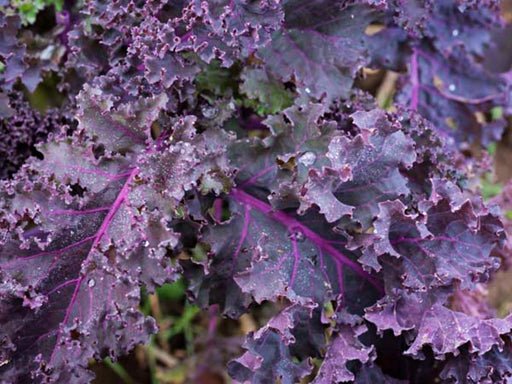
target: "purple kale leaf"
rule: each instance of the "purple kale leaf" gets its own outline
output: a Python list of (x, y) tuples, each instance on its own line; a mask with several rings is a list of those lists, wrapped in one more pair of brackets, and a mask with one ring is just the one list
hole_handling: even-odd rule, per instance
[(401, 76), (397, 84), (398, 90), (394, 98), (395, 102), (419, 111), (424, 117), (432, 121), (439, 133), (452, 139), (454, 144), (459, 147), (478, 141), (485, 145), (500, 138), (506, 122), (502, 118), (492, 119), (489, 114), (494, 106), (506, 107), (508, 103), (508, 83), (505, 77), (489, 71), (481, 62), (493, 44), (491, 33), (493, 29), (499, 28), (502, 22), (498, 2), (494, 1), (480, 2), (478, 9), (471, 2), (454, 0), (440, 1), (425, 0), (416, 2), (393, 0), (388, 3), (388, 7), (383, 16), (382, 29), (367, 39), (370, 50), (372, 68), (385, 68), (404, 73), (407, 66), (410, 73)]
[[(8, 383), (88, 383), (94, 378), (88, 367), (90, 359), (117, 358), (156, 333), (156, 322), (139, 313), (140, 292), (186, 276), (189, 298), (201, 307), (218, 306), (223, 316), (236, 318), (264, 304), (274, 312), (246, 337), (243, 355), (228, 363), (228, 371), (236, 382), (267, 383), (472, 383), (507, 382), (509, 375), (511, 317), (494, 318), (492, 310), (481, 302), (486, 285), (506, 255), (493, 249), (504, 242), (503, 228), (495, 208), (487, 208), (473, 190), (475, 162), (454, 151), (476, 140), (484, 145), (499, 138), (505, 122), (492, 108), (507, 107), (508, 77), (488, 72), (483, 57), (492, 43), (490, 28), (500, 28), (501, 18), (497, 0), (341, 1), (251, 0), (92, 1), (64, 3), (65, 11), (58, 13), (50, 6), (32, 26), (21, 26), (17, 18), (0, 12), (0, 137), (0, 301), (0, 381)], [(393, 112), (378, 110), (368, 91), (366, 75), (379, 77), (384, 70), (397, 71), (396, 96)], [(48, 86), (63, 98), (62, 105), (43, 114), (30, 109), (38, 92)]]
[(377, 203), (383, 201), (392, 200), (409, 193), (407, 178), (399, 171), (410, 167), (417, 157), (412, 149), (414, 142), (390, 123), (384, 114), (376, 110), (371, 113), (355, 113), (351, 117), (355, 125), (362, 130), (354, 139), (343, 136), (332, 137), (326, 157), (330, 160), (329, 166), (324, 167), (322, 172), (309, 171), (309, 179), (303, 188), (301, 201), (305, 206), (316, 204), (326, 216), (327, 220), (331, 222), (339, 219), (348, 212), (345, 207), (354, 207), (352, 213), (353, 218), (361, 223), (363, 230), (367, 229), (379, 210)]
[(362, 367), (362, 368), (357, 375), (354, 381), (353, 380), (354, 384), (406, 384), (408, 381), (393, 378), (383, 373), (382, 369), (380, 369), (378, 365), (372, 364), (367, 364), (367, 365)]
[(4, 89), (10, 89), (15, 81), (22, 75), (26, 68), (26, 65), (24, 61), (25, 46), (21, 44), (17, 37), (18, 32), (21, 25), (21, 20), (16, 15), (8, 16), (1, 12), (0, 13), (0, 61), (2, 69), (0, 72), (0, 83)]
[(178, 51), (191, 49), (199, 54), (204, 61), (209, 62), (215, 58), (220, 58), (226, 66), (232, 65), (234, 59), (247, 57), (260, 47), (268, 43), (273, 32), (279, 28), (283, 19), (283, 13), (279, 1), (273, 0), (254, 1), (246, 0), (237, 0), (231, 1), (223, 0), (211, 2), (207, 2), (196, 0), (190, 0), (185, 6), (181, 17), (174, 22), (181, 27), (185, 26), (185, 32), (179, 37), (177, 47)]
[(62, 115), (60, 111), (56, 110), (48, 110), (43, 114), (38, 111), (31, 108), (28, 103), (22, 99), (22, 95), (17, 92), (13, 92), (6, 95), (7, 115), (0, 117), (0, 179), (4, 179), (9, 177), (20, 168), (28, 157), (36, 155), (37, 151), (34, 145), (45, 140), (50, 132), (58, 132), (61, 130), (71, 128), (74, 124), (67, 115)]
[(249, 382), (257, 384), (272, 384), (278, 380), (283, 383), (293, 384), (299, 381), (311, 372), (312, 366), (308, 361), (297, 363), (293, 358), (291, 347), (297, 340), (290, 330), (294, 327), (301, 311), (300, 307), (291, 306), (286, 308), (269, 320), (268, 324), (259, 330), (248, 335), (244, 347), (247, 351), (239, 358), (230, 362), (228, 366), (230, 375), (240, 382)]
[(317, 376), (313, 382), (315, 384), (327, 384), (335, 382), (346, 382), (355, 380), (354, 373), (349, 370), (346, 365), (350, 361), (357, 361), (365, 364), (373, 360), (372, 351), (372, 347), (365, 346), (357, 337), (364, 333), (368, 330), (365, 325), (360, 324), (360, 320), (355, 316), (344, 313), (340, 313), (337, 317), (337, 334), (333, 338), (327, 349), (324, 359)]
[[(366, 291), (371, 301), (372, 290), (380, 291), (380, 284), (353, 261), (353, 256), (342, 247), (346, 239), (335, 234), (332, 230), (318, 222), (317, 215), (312, 215), (299, 218), (281, 211), (274, 212), (270, 205), (241, 190), (233, 189), (230, 198), (244, 207), (246, 226), (249, 231), (240, 233), (240, 245), (249, 249), (253, 262), (249, 269), (238, 274), (235, 279), (243, 291), (251, 293), (257, 303), (282, 296), (286, 297), (292, 302), (308, 305), (312, 302), (325, 302), (338, 296), (350, 303), (352, 299), (350, 292), (354, 280), (367, 287)], [(363, 297), (358, 301), (365, 301)]]
[(335, 2), (324, 0), (306, 2), (291, 0), (284, 2), (285, 21), (282, 29), (275, 33), (270, 43), (259, 50), (258, 54), (272, 73), (285, 81), (294, 79), (302, 92), (317, 98), (325, 97), (329, 100), (339, 97), (347, 98), (352, 87), (356, 72), (370, 62), (364, 31), (369, 24), (379, 19), (379, 14), (364, 2), (360, 4), (349, 2)]
[[(448, 298), (455, 288), (473, 289), (497, 268), (497, 260), (490, 256), (492, 248), (501, 241), (502, 231), (498, 219), (477, 201), (468, 199), (456, 184), (457, 174), (449, 167), (435, 166), (445, 155), (436, 149), (440, 144), (432, 133), (430, 126), (413, 114), (400, 122), (379, 111), (358, 112), (350, 116), (350, 132), (335, 129), (340, 123), (329, 119), (322, 108), (314, 103), (303, 107), (295, 106), (265, 121), (270, 133), (264, 138), (241, 138), (233, 143), (230, 158), (237, 171), (234, 188), (218, 201), (230, 213), (228, 218), (216, 218), (217, 207), (210, 208), (210, 226), (202, 231), (200, 241), (208, 255), (200, 263), (203, 271), (192, 275), (194, 293), (202, 305), (219, 303), (227, 315), (238, 317), (251, 302), (276, 301), (284, 298), (293, 305), (303, 309), (308, 329), (330, 328), (332, 341), (302, 343), (295, 335), (299, 327), (290, 319), (290, 331), (260, 330), (266, 337), (250, 336), (246, 354), (232, 363), (230, 370), (236, 380), (258, 381), (268, 376), (288, 382), (310, 373), (309, 369), (296, 365), (288, 366), (288, 375), (284, 375), (274, 363), (266, 365), (277, 356), (282, 356), (282, 364), (289, 364), (290, 356), (301, 356), (297, 364), (317, 355), (325, 342), (328, 352), (320, 352), (325, 365), (315, 380), (327, 380), (328, 375), (335, 374), (338, 380), (351, 380), (368, 375), (386, 379), (372, 364), (383, 353), (377, 341), (382, 331), (393, 330), (396, 336), (404, 338), (403, 356), (421, 359), (428, 348), (439, 359), (450, 353), (456, 354), (469, 343), (471, 353), (485, 354), (494, 347), (502, 348), (501, 336), (510, 333), (510, 319), (481, 319), (448, 309)], [(351, 315), (361, 315), (377, 327), (377, 334), (349, 336), (355, 325), (349, 330), (343, 322), (333, 327), (323, 315), (315, 319), (314, 308), (325, 310), (327, 303), (334, 303)], [(320, 193), (304, 207), (304, 199), (318, 174), (333, 181), (322, 184), (326, 193)], [(346, 343), (352, 343), (355, 352), (344, 360), (336, 350), (349, 351)], [(443, 324), (462, 324), (457, 332), (448, 332)], [(315, 154), (306, 165), (300, 160), (310, 151)], [(343, 206), (350, 207), (331, 220), (329, 216)], [(325, 206), (323, 197), (330, 192), (330, 204)], [(454, 182), (440, 178), (448, 174), (455, 178)], [(361, 192), (350, 195), (351, 189), (358, 187)], [(357, 344), (375, 337), (370, 344)], [(287, 132), (288, 141), (281, 137), (282, 132)], [(371, 353), (372, 342), (377, 348)]]
[(482, 356), (465, 351), (447, 363), (440, 375), (440, 376), (446, 383), (467, 384), (475, 384), (488, 382), (497, 383), (506, 383), (510, 378), (512, 374), (510, 342), (508, 335), (505, 347), (502, 350), (496, 347)]
[(427, 218), (425, 225), (419, 224), (418, 218), (405, 213), (406, 207), (400, 202), (385, 202), (380, 205), (380, 217), (374, 222), (374, 243), (370, 252), (385, 254), (385, 263), (393, 267), (393, 275), (389, 277), (390, 284), (399, 280), (401, 285), (419, 291), (456, 282), (464, 289), (475, 287), (475, 282), (485, 278), (487, 273), (495, 267), (499, 260), (489, 256), (495, 244), (495, 233), (486, 228), (493, 223), (493, 217), (479, 216), (475, 213), (471, 204), (467, 202), (458, 209), (451, 209), (448, 201), (442, 201), (425, 212)]
[[(216, 144), (195, 134), (193, 122), (185, 125), (178, 121), (173, 130), (176, 137), (159, 144), (151, 138), (151, 126), (158, 118), (166, 97), (145, 99), (113, 109), (111, 99), (102, 95), (97, 89), (87, 88), (80, 96), (79, 126), (77, 132), (70, 137), (61, 134), (52, 141), (38, 147), (45, 160), (32, 159), (12, 180), (3, 183), (2, 228), (2, 247), (0, 260), (2, 324), (6, 348), (1, 369), (3, 377), (15, 382), (84, 382), (92, 377), (86, 370), (89, 358), (117, 357), (144, 341), (156, 330), (154, 321), (137, 312), (141, 285), (150, 289), (175, 279), (177, 268), (168, 256), (179, 240), (168, 223), (186, 190), (202, 180), (208, 189), (217, 175), (206, 177), (197, 167), (196, 172), (191, 172), (199, 163), (212, 172), (213, 167), (207, 159), (213, 159), (219, 151)], [(178, 189), (164, 184), (157, 188), (157, 182), (180, 172), (184, 175)], [(173, 158), (168, 167), (157, 169), (147, 167), (150, 158)], [(196, 157), (179, 150), (186, 145), (194, 151)]]
[(506, 98), (506, 84), (500, 76), (488, 72), (470, 56), (464, 47), (456, 45), (447, 53), (437, 53), (421, 47), (415, 48), (411, 57), (410, 72), (410, 81), (398, 96), (398, 100), (404, 102), (408, 98), (410, 107), (417, 110), (426, 118), (433, 122), (440, 133), (454, 138), (456, 143), (471, 142), (478, 139), (485, 145), (500, 138), (505, 125), (504, 120), (487, 121), (485, 115), (489, 113), (493, 106), (505, 104)]

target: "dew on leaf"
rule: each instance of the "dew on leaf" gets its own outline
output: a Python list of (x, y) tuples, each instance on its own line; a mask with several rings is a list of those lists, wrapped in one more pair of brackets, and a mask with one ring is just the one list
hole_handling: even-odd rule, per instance
[(212, 119), (217, 116), (218, 112), (218, 108), (209, 106), (203, 106), (201, 109), (201, 111), (203, 115), (206, 119)]
[(305, 240), (305, 236), (302, 231), (294, 230), (289, 233), (289, 238), (292, 239), (293, 239), (298, 242), (302, 242)]
[(314, 152), (308, 151), (310, 152), (306, 152), (301, 156), (299, 157), (298, 161), (306, 166), (311, 166), (315, 161), (317, 156), (316, 155)]

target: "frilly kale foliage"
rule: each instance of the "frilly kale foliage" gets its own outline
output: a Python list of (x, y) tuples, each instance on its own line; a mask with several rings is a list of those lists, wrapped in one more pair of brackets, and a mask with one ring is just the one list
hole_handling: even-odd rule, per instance
[[(497, 1), (443, 0), (258, 0), (128, 0), (106, 1), (85, 0), (42, 9), (33, 24), (23, 25), (15, 5), (0, 1), (0, 326), (0, 383), (90, 383), (89, 359), (117, 358), (158, 331), (155, 321), (138, 311), (141, 287), (151, 291), (184, 275), (192, 299), (203, 308), (216, 304), (225, 316), (236, 318), (264, 302), (279, 302), (279, 312), (262, 328), (246, 336), (245, 353), (229, 362), (228, 371), (237, 382), (294, 384), (306, 377), (313, 383), (507, 383), (512, 374), (512, 317), (496, 318), (488, 311), (479, 311), (474, 297), (501, 264), (493, 250), (506, 241), (498, 210), (488, 207), (468, 186), (467, 161), (456, 151), (476, 142), (484, 145), (499, 138), (505, 125), (503, 116), (492, 116), (496, 107), (509, 112), (509, 74), (493, 74), (481, 65), (493, 31), (502, 25)], [(359, 88), (366, 69), (399, 71), (393, 111), (378, 110), (372, 96)], [(50, 82), (61, 98), (48, 111), (37, 111), (25, 98)]]

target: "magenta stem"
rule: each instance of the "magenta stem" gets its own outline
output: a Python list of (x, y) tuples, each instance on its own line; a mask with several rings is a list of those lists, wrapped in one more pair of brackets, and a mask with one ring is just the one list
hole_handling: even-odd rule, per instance
[(418, 57), (418, 54), (415, 47), (413, 51), (411, 58), (411, 62), (410, 67), (411, 75), (410, 73), (412, 88), (411, 95), (410, 108), (413, 110), (417, 110), (418, 106), (420, 85), (419, 78)]
[(210, 342), (214, 339), (215, 335), (215, 331), (218, 323), (219, 306), (218, 304), (214, 304), (209, 307), (209, 313), (208, 334), (207, 339), (208, 337), (208, 342)]
[(276, 221), (285, 227), (292, 233), (299, 231), (310, 241), (315, 244), (318, 248), (328, 253), (342, 264), (348, 267), (373, 285), (380, 293), (384, 293), (383, 288), (378, 280), (369, 274), (357, 263), (347, 257), (341, 252), (330, 244), (328, 240), (323, 238), (296, 219), (281, 211), (275, 211), (270, 205), (239, 189), (233, 188), (229, 194), (232, 198), (241, 203), (263, 213), (268, 217)]
[[(128, 178), (123, 186), (96, 234), (95, 234), (93, 243), (91, 249), (91, 251), (99, 245), (102, 238), (104, 236), (117, 212), (125, 201), (129, 192), (129, 188), (134, 176), (138, 174), (139, 170), (135, 168), (130, 173)], [(65, 316), (62, 323), (66, 324), (70, 318), (73, 307), (77, 299), (81, 285), (86, 275), (83, 275), (76, 279), (76, 283), (74, 291), (69, 304), (66, 310)], [(62, 328), (60, 328), (58, 332), (56, 343), (49, 360), (50, 364), (51, 364), (57, 350), (62, 332)]]

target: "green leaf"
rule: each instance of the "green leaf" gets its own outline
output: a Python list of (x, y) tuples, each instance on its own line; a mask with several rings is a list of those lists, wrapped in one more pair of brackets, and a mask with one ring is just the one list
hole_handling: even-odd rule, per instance
[(193, 305), (186, 305), (184, 313), (178, 318), (172, 327), (164, 333), (163, 337), (168, 340), (175, 335), (181, 333), (186, 332), (190, 332), (191, 324), (195, 317), (201, 310), (197, 306)]
[(496, 196), (502, 192), (503, 187), (502, 183), (494, 183), (487, 181), (489, 180), (482, 179), (482, 187), (481, 192), (484, 199), (486, 200)]
[(229, 68), (221, 67), (220, 62), (218, 61), (212, 61), (197, 75), (195, 80), (196, 84), (196, 90), (200, 93), (210, 93), (217, 96), (230, 96), (238, 86), (239, 69), (236, 65)]
[(139, 308), (142, 313), (146, 316), (149, 316), (151, 312), (151, 306), (146, 289), (143, 285), (141, 288), (141, 298)]
[(289, 107), (293, 104), (293, 98), (291, 92), (286, 89), (282, 83), (270, 75), (266, 70), (257, 68), (248, 68), (242, 74), (242, 83), (239, 91), (248, 98), (243, 100), (243, 104), (247, 107), (251, 108), (256, 111), (259, 115), (264, 116), (270, 114), (275, 114)]
[(490, 155), (494, 156), (496, 154), (497, 148), (497, 144), (498, 143), (494, 142), (490, 144), (489, 144), (486, 149)]
[(10, 5), (17, 11), (21, 18), (23, 25), (28, 25), (33, 24), (36, 20), (38, 13), (45, 8), (53, 5), (58, 13), (63, 10), (64, 0), (13, 0)]
[(178, 301), (182, 299), (184, 295), (186, 289), (186, 285), (183, 279), (181, 279), (172, 284), (165, 284), (162, 286), (157, 288), (156, 291), (160, 299), (167, 300)]
[(122, 365), (117, 362), (112, 362), (112, 360), (108, 357), (104, 359), (105, 366), (106, 365), (110, 368), (121, 378), (124, 383), (129, 384), (136, 384), (136, 382), (128, 373), (124, 368)]
[(204, 262), (207, 261), (208, 257), (207, 256), (207, 252), (203, 246), (199, 243), (192, 249), (192, 261), (199, 264)]
[(497, 120), (503, 118), (503, 108), (498, 106), (491, 108), (491, 116), (493, 120)]

